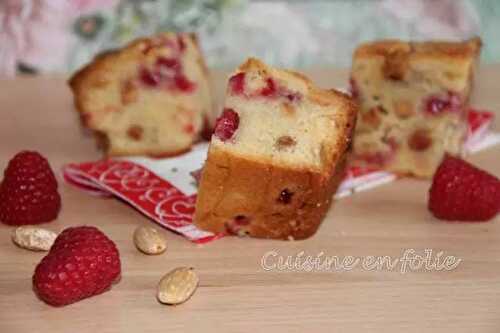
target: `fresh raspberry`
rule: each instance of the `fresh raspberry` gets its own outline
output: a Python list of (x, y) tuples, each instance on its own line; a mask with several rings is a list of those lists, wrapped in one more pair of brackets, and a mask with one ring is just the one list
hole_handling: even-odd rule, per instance
[(57, 306), (67, 305), (104, 292), (110, 288), (112, 284), (119, 279), (121, 272), (121, 264), (118, 250), (113, 241), (95, 227), (87, 226), (66, 228), (56, 239), (48, 254), (38, 263), (33, 276), (33, 287), (39, 298), (50, 305)]
[(47, 160), (37, 152), (27, 151), (22, 151), (15, 156), (9, 163), (4, 172), (4, 178), (0, 188), (0, 221), (6, 224), (13, 225), (39, 224), (51, 221), (57, 218), (61, 205), (61, 199), (57, 189), (58, 185), (53, 172)]
[(446, 156), (438, 168), (434, 176), (432, 185), (430, 189), (429, 196), (428, 208), (437, 218), (445, 220), (466, 221), (485, 221), (494, 217), (498, 212), (500, 208), (500, 182), (498, 178), (458, 158)]
[(234, 134), (234, 132), (238, 129), (239, 125), (239, 115), (234, 110), (229, 108), (225, 108), (222, 114), (216, 121), (215, 129), (214, 133), (220, 140), (225, 141), (231, 139)]

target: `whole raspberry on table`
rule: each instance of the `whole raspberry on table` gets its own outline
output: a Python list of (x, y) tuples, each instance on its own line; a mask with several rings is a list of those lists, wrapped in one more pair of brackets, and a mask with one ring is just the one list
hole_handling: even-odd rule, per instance
[(67, 305), (104, 292), (110, 288), (113, 283), (119, 280), (121, 272), (121, 264), (118, 249), (112, 240), (95, 227), (87, 226), (66, 228), (56, 239), (49, 252), (36, 267), (33, 277), (33, 287), (40, 299), (49, 304), (55, 306)]
[(54, 220), (58, 215), (61, 205), (61, 199), (57, 189), (58, 185), (53, 172), (47, 160), (37, 152), (29, 151), (23, 151), (13, 156), (4, 172), (4, 178), (0, 186), (0, 221), (6, 224), (13, 225), (39, 224)]
[(429, 196), (428, 207), (435, 217), (445, 220), (464, 221), (485, 221), (495, 217), (500, 208), (500, 180), (494, 176), (472, 165), (461, 159), (450, 156), (446, 156), (438, 168), (433, 178), (433, 182), (429, 192)]

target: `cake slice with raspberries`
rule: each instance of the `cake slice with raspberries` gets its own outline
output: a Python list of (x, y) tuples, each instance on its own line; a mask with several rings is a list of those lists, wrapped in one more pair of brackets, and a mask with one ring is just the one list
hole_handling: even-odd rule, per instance
[(152, 37), (135, 40), (122, 49), (99, 55), (89, 64), (75, 74), (69, 82), (74, 94), (75, 105), (80, 113), (83, 124), (97, 133), (99, 138), (104, 139), (106, 152), (109, 156), (132, 155), (146, 155), (158, 157), (175, 155), (187, 151), (205, 129), (209, 129), (215, 119), (208, 71), (206, 67), (195, 36), (191, 34), (162, 33)]
[(356, 116), (356, 106), (348, 95), (332, 90), (323, 90), (316, 87), (304, 76), (294, 72), (272, 68), (255, 59), (248, 59), (229, 79), (223, 112), (217, 121), (210, 145), (206, 162), (202, 171), (196, 205), (195, 224), (202, 229), (217, 233), (222, 232), (263, 238), (286, 239), (304, 239), (315, 233), (328, 209), (337, 186), (342, 178), (345, 161)]
[(478, 37), (464, 42), (406, 42), (394, 40), (377, 41), (359, 46), (353, 56), (351, 83), (353, 95), (361, 107), (354, 140), (354, 151), (357, 159), (399, 174), (428, 178), (432, 176), (446, 152), (453, 155), (462, 155), (462, 147), (467, 131), (466, 123), (469, 97), (472, 89), (475, 66), (480, 54), (481, 41)]

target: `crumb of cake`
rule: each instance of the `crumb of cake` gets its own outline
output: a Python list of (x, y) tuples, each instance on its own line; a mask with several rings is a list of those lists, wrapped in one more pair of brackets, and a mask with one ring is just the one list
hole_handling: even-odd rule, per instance
[(103, 113), (114, 113), (119, 111), (120, 109), (119, 107), (111, 105), (110, 105), (103, 107)]

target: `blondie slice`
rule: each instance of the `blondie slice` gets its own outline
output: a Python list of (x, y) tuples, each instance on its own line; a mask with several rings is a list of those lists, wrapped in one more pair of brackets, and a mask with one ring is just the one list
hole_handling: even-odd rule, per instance
[(360, 107), (354, 142), (355, 158), (397, 173), (426, 178), (431, 177), (446, 152), (455, 155), (460, 155), (467, 130), (466, 124), (467, 106), (472, 88), (475, 66), (480, 52), (481, 41), (478, 37), (464, 42), (405, 42), (394, 40), (377, 41), (359, 46), (353, 56), (351, 79), (352, 93)]

